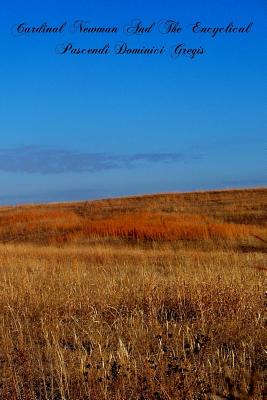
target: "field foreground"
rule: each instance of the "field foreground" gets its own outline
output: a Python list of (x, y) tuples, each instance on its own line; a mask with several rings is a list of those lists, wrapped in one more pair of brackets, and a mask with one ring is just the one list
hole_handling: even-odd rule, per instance
[(68, 400), (137, 399), (141, 400), (262, 399), (267, 397), (266, 383), (267, 357), (266, 312), (266, 292), (267, 189), (147, 196), (89, 202), (16, 207), (4, 207), (0, 209), (0, 399), (7, 400)]

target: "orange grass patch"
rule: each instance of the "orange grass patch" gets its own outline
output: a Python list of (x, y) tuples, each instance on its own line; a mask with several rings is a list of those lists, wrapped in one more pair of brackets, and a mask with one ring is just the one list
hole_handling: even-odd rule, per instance
[(14, 241), (31, 241), (40, 243), (59, 243), (70, 242), (74, 240), (83, 240), (94, 236), (103, 237), (116, 237), (129, 240), (152, 241), (165, 240), (163, 241), (178, 240), (187, 240), (191, 241), (224, 239), (231, 240), (248, 238), (251, 235), (262, 235), (263, 228), (252, 225), (238, 224), (219, 221), (210, 217), (193, 214), (170, 214), (148, 211), (143, 211), (132, 213), (121, 213), (116, 215), (103, 218), (90, 216), (81, 216), (70, 210), (65, 210), (49, 209), (51, 210), (29, 209), (26, 208), (14, 213), (0, 216), (0, 239), (5, 242)]

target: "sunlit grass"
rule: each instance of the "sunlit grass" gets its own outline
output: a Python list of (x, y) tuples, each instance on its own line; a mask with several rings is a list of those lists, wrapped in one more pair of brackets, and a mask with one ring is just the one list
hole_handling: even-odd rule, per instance
[[(241, 215), (246, 206), (252, 223), (223, 221), (222, 214), (225, 209), (225, 220), (230, 219), (235, 195), (218, 195), (225, 205), (204, 211), (204, 195), (198, 197), (199, 203), (193, 212), (197, 222), (212, 220), (222, 224), (239, 225), (249, 229), (253, 226), (261, 230), (262, 241), (252, 236), (199, 236), (185, 240), (154, 239), (148, 242), (141, 236), (133, 240), (122, 234), (108, 240), (100, 235), (92, 236), (89, 241), (84, 241), (84, 236), (65, 244), (55, 241), (53, 245), (40, 245), (44, 238), (41, 224), (51, 217), (57, 226), (65, 221), (66, 226), (93, 215), (102, 222), (98, 226), (104, 227), (107, 220), (121, 219), (121, 211), (128, 207), (126, 217), (135, 220), (137, 213), (150, 219), (151, 213), (164, 213), (162, 207), (170, 207), (168, 197), (163, 206), (160, 199), (150, 198), (150, 209), (144, 214), (142, 201), (147, 199), (140, 199), (140, 211), (129, 201), (119, 200), (118, 210), (115, 199), (106, 210), (103, 201), (101, 210), (89, 211), (99, 204), (89, 205), (56, 206), (51, 216), (49, 206), (43, 219), (42, 208), (11, 209), (8, 213), (14, 224), (8, 225), (11, 231), (18, 222), (18, 214), (23, 215), (25, 227), (37, 224), (31, 234), (25, 229), (26, 240), (0, 245), (0, 369), (0, 398), (6, 400), (12, 399), (80, 400), (87, 399), (146, 400), (223, 398), (228, 400), (247, 399), (261, 400), (265, 397), (267, 351), (266, 328), (266, 247), (265, 240), (266, 226), (262, 220), (264, 209), (261, 197), (251, 203), (245, 191), (246, 200), (238, 209)], [(187, 204), (185, 213), (174, 210), (165, 212), (169, 222), (166, 228), (175, 227), (178, 220), (186, 221), (192, 207)], [(42, 240), (30, 240), (34, 233)], [(68, 211), (74, 214), (73, 220), (69, 219)], [(255, 212), (261, 222), (256, 224)], [(26, 217), (29, 210), (34, 218)], [(180, 208), (178, 200), (173, 208)], [(2, 211), (0, 219), (8, 214)], [(160, 223), (155, 216), (155, 224)], [(229, 196), (232, 202), (229, 207)]]

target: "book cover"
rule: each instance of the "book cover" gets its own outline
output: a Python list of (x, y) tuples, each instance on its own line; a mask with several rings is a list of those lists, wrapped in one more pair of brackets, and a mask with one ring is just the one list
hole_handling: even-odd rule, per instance
[(4, 1), (1, 5), (0, 22), (0, 116), (0, 271), (1, 275), (0, 318), (1, 339), (0, 344), (0, 398), (4, 400), (89, 400), (261, 399), (265, 397), (266, 347), (264, 312), (266, 305), (266, 169), (266, 27), (267, 5), (265, 0), (245, 1), (128, 1)]

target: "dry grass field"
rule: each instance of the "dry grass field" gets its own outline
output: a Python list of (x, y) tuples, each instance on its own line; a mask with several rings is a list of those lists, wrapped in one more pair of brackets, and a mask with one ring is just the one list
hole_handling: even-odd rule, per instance
[(256, 189), (180, 194), (165, 194), (97, 201), (0, 208), (0, 400), (191, 400), (214, 399), (241, 400), (267, 398), (267, 350), (266, 315), (267, 189)]

